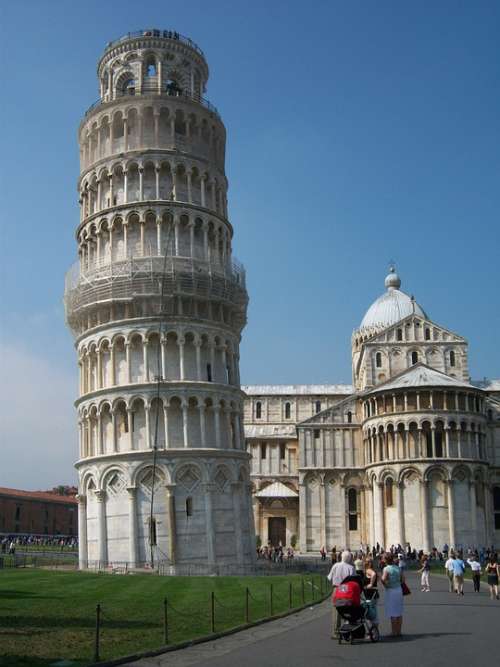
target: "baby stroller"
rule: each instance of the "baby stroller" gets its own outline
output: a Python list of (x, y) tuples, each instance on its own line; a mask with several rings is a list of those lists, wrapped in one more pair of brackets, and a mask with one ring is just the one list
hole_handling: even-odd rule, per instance
[(375, 600), (361, 600), (362, 588), (359, 577), (347, 577), (336, 589), (333, 598), (333, 602), (338, 614), (343, 618), (343, 622), (340, 628), (338, 640), (340, 645), (343, 641), (353, 644), (355, 639), (363, 639), (368, 635), (372, 642), (377, 642), (380, 636), (377, 625), (373, 624), (371, 619), (375, 617), (374, 610)]

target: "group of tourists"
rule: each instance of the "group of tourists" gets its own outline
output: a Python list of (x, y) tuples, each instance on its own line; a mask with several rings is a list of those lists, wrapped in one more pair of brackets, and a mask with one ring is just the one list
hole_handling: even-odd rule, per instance
[(67, 550), (75, 550), (78, 546), (78, 539), (74, 536), (63, 536), (57, 535), (53, 536), (45, 535), (18, 535), (4, 534), (0, 536), (0, 549), (1, 553), (15, 554), (16, 549), (31, 548), (38, 548), (41, 550), (48, 547), (52, 548), (57, 547), (62, 551)]
[[(430, 592), (431, 561), (441, 565), (446, 555), (444, 567), (449, 579), (449, 590), (459, 596), (464, 596), (464, 579), (466, 568), (470, 568), (474, 591), (479, 593), (482, 573), (486, 575), (491, 599), (499, 599), (500, 562), (494, 549), (475, 550), (469, 549), (465, 556), (462, 550), (455, 552), (446, 545), (441, 552), (434, 548), (429, 554), (412, 549), (409, 544), (405, 550), (399, 544), (385, 551), (378, 545), (371, 548), (367, 545), (353, 553), (348, 549), (338, 553), (335, 546), (331, 551), (332, 566), (327, 578), (332, 584), (335, 599), (335, 590), (347, 581), (355, 581), (359, 584), (364, 602), (369, 601), (369, 619), (372, 624), (378, 627), (377, 601), (379, 597), (379, 583), (384, 589), (384, 608), (386, 617), (391, 622), (391, 637), (398, 637), (402, 635), (403, 612), (403, 600), (410, 592), (405, 580), (405, 571), (411, 564), (420, 575), (421, 592)], [(334, 605), (333, 610), (332, 638), (338, 638), (342, 619)], [(323, 547), (320, 552), (322, 560), (326, 559), (326, 551)]]
[(258, 547), (256, 551), (257, 559), (269, 560), (275, 563), (283, 563), (285, 559), (290, 560), (294, 558), (295, 554), (292, 547), (285, 548), (282, 544), (275, 546), (269, 545)]

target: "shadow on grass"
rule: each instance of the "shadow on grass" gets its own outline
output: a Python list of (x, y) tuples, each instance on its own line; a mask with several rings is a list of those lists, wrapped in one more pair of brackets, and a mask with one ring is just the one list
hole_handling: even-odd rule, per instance
[[(31, 628), (36, 628), (41, 632), (48, 629), (54, 629), (64, 631), (73, 628), (95, 628), (95, 617), (71, 617), (67, 616), (59, 617), (29, 616), (17, 615), (14, 617), (9, 617), (5, 616), (0, 619), (0, 637), (4, 634), (6, 634), (5, 630), (17, 629), (21, 630)], [(113, 619), (105, 617), (101, 619), (101, 627), (111, 629), (157, 629), (160, 625), (160, 621), (155, 623), (139, 620)]]
[[(42, 658), (31, 656), (26, 656), (10, 654), (0, 656), (0, 667), (51, 667), (61, 661), (61, 658), (56, 657), (52, 658)], [(89, 660), (83, 661), (76, 660), (72, 661), (65, 661), (68, 667), (72, 666), (77, 667), (80, 665), (87, 665), (91, 662)]]
[(29, 591), (3, 590), (0, 590), (0, 600), (9, 599), (64, 599), (60, 596), (44, 595), (40, 595), (35, 592)]

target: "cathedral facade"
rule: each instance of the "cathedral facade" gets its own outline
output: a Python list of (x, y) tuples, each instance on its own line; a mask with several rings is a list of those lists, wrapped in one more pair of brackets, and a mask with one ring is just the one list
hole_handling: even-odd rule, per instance
[(472, 382), (469, 375), (466, 339), (432, 320), (414, 299), (401, 290), (401, 280), (392, 267), (385, 281), (385, 292), (371, 305), (351, 340), (353, 385), (247, 386), (244, 419), (247, 450), (252, 456), (251, 475), (256, 533), (261, 543), (294, 545), (303, 553), (317, 553), (322, 546), (359, 548), (361, 544), (407, 545), (428, 551), (433, 548), (500, 545), (500, 380)]

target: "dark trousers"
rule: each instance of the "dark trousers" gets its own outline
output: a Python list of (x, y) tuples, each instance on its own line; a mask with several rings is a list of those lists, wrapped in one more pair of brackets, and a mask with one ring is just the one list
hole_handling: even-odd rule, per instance
[(480, 576), (482, 576), (478, 573), (472, 573), (472, 578), (475, 592), (479, 592), (480, 590)]

